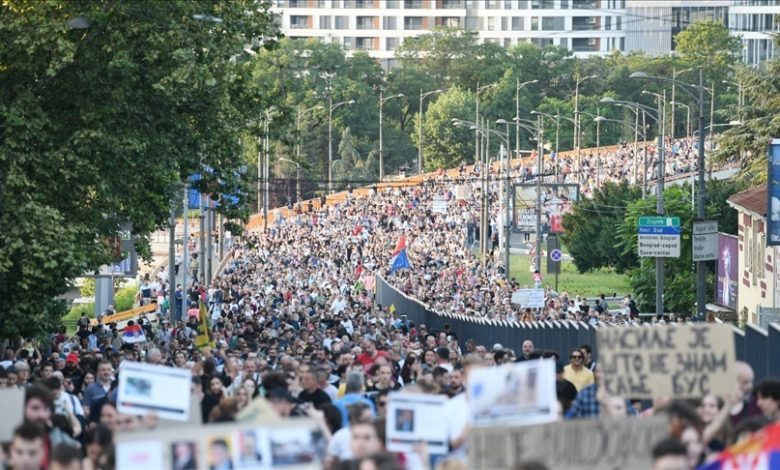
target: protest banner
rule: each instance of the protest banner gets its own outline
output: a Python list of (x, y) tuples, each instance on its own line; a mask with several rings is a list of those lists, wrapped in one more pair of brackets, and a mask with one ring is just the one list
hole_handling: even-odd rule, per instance
[(527, 288), (525, 289), (519, 289), (513, 292), (511, 299), (512, 304), (518, 305), (524, 308), (540, 308), (544, 307), (545, 292), (544, 289)]
[(22, 422), (24, 417), (25, 397), (25, 390), (17, 388), (5, 388), (0, 390), (0, 414), (3, 418), (0, 421), (0, 442), (7, 442), (11, 440), (15, 427)]
[(469, 372), (468, 385), (469, 406), (476, 426), (484, 426), (498, 424), (535, 424), (552, 421), (557, 418), (557, 407), (555, 381), (555, 362), (551, 360), (535, 360), (510, 364), (499, 367), (486, 367), (475, 369)]
[(117, 403), (117, 410), (121, 413), (136, 415), (155, 415), (160, 418), (164, 418), (179, 421), (187, 421), (189, 417), (191, 394), (192, 373), (187, 369), (182, 369), (127, 361), (122, 363), (119, 372), (119, 381)]
[(443, 395), (433, 395), (406, 393), (391, 393), (389, 397), (386, 426), (387, 446), (388, 450), (395, 452), (414, 452), (413, 447), (421, 441), (427, 442), (429, 452), (433, 454), (445, 454), (448, 450), (448, 445), (446, 420), (442, 418), (447, 397)]
[(734, 373), (735, 351), (733, 333), (730, 326), (715, 324), (698, 324), (690, 326), (639, 328), (622, 327), (612, 328), (599, 328), (598, 333), (598, 360), (603, 372), (602, 384), (610, 395), (643, 399), (658, 397), (702, 397), (710, 393), (725, 397), (733, 388), (735, 377)]
[(646, 419), (574, 420), (533, 426), (517, 427), (499, 426), (473, 429), (470, 436), (470, 469), (494, 470), (513, 469), (520, 462), (537, 461), (552, 469), (583, 470), (633, 469), (650, 468), (652, 459), (652, 447), (668, 435), (668, 426), (665, 418), (656, 417)]
[(182, 426), (177, 429), (159, 429), (152, 431), (118, 434), (116, 440), (116, 470), (144, 470), (168, 468), (176, 469), (207, 468), (264, 469), (278, 468), (307, 470), (320, 468), (324, 446), (321, 433), (312, 419), (295, 419), (257, 424), (243, 424), (231, 423), (190, 426)]

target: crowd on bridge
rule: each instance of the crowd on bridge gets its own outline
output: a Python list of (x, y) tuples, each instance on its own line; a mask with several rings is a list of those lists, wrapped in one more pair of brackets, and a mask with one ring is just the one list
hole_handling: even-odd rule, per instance
[[(5, 463), (10, 469), (106, 469), (115, 467), (114, 435), (155, 427), (155, 419), (117, 412), (117, 385), (123, 362), (140, 362), (189, 369), (193, 376), (192, 390), (204, 423), (230, 422), (258, 396), (265, 397), (283, 418), (310, 417), (319, 422), (327, 443), (322, 466), (331, 469), (468, 469), (470, 418), (465, 386), (473, 369), (545, 358), (555, 359), (558, 370), (556, 385), (559, 419), (667, 416), (670, 436), (655, 447), (656, 469), (694, 468), (728, 445), (780, 418), (780, 382), (768, 378), (755, 388), (751, 366), (740, 362), (733, 392), (729, 397), (706, 396), (690, 403), (663, 396), (651, 403), (608, 395), (599, 386), (599, 369), (588, 343), (564, 352), (526, 340), (520, 344), (482, 344), (459, 336), (446, 324), (441, 330), (411, 321), (392, 305), (379, 305), (372, 293), (379, 276), (436, 312), (517, 322), (565, 318), (592, 322), (631, 323), (635, 307), (629, 295), (620, 305), (608, 305), (601, 299), (592, 304), (577, 294), (548, 292), (545, 308), (524, 310), (510, 301), (513, 290), (534, 284), (533, 279), (507, 279), (494, 236), (485, 260), (474, 254), (481, 199), (477, 168), (455, 179), (436, 177), (419, 186), (373, 191), (366, 197), (353, 197), (316, 211), (298, 210), (294, 216), (275, 222), (265, 231), (233, 240), (230, 262), (209, 286), (197, 283), (179, 288), (180, 302), (168, 302), (165, 277), (143, 283), (150, 299), (162, 298), (158, 321), (141, 320), (146, 342), (124, 342), (116, 325), (80, 322), (75, 337), (60, 331), (40, 346), (25, 342), (6, 349), (0, 367), (0, 387), (25, 389), (24, 422), (15, 428), (10, 445), (2, 450)], [(446, 395), (447, 453), (433, 456), (423, 444), (408, 453), (389, 453), (384, 435), (388, 395), (397, 391)], [(630, 149), (625, 147), (607, 155), (604, 163), (609, 179), (630, 178)], [(491, 226), (499, 226), (499, 186), (491, 184)], [(667, 172), (684, 171), (691, 151), (683, 144), (678, 163), (667, 164)], [(393, 261), (403, 238), (410, 263), (399, 270)], [(198, 348), (195, 342), (208, 324), (210, 345)], [(528, 462), (516, 468), (546, 468), (541, 464)]]

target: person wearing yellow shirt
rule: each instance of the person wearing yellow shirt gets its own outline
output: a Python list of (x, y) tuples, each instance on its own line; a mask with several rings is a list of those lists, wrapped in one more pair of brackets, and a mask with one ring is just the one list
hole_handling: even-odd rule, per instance
[(568, 381), (573, 384), (578, 391), (579, 391), (594, 383), (595, 380), (593, 372), (584, 366), (584, 355), (582, 351), (578, 349), (573, 349), (570, 355), (570, 363), (564, 367), (563, 379)]

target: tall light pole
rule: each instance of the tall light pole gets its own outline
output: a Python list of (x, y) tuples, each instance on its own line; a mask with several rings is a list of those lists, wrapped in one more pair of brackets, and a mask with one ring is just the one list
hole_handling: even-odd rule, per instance
[[(659, 118), (653, 114), (654, 110), (650, 107), (636, 102), (631, 102), (614, 99), (610, 97), (603, 97), (600, 101), (600, 103), (612, 104), (618, 106), (624, 107), (629, 109), (636, 114), (635, 119), (638, 126), (639, 114), (641, 111), (642, 119), (642, 126), (644, 139), (643, 150), (643, 166), (642, 189), (642, 197), (646, 199), (647, 193), (647, 173), (648, 169), (647, 154), (647, 141), (646, 134), (647, 126), (646, 119), (648, 116), (653, 120), (658, 122)], [(634, 167), (635, 181), (637, 181), (637, 171), (638, 163), (636, 158), (637, 152), (635, 148), (635, 163)]]
[(504, 265), (505, 269), (505, 279), (508, 283), (510, 279), (510, 227), (510, 191), (509, 184), (510, 174), (509, 155), (510, 149), (509, 122), (503, 119), (498, 119), (496, 123), (505, 125), (505, 147), (503, 170), (504, 174), (502, 179), (503, 199), (504, 209), (502, 218), (503, 220), (503, 234), (502, 238), (503, 242)]
[(526, 86), (530, 84), (538, 83), (538, 80), (532, 80), (520, 83), (519, 77), (516, 80), (516, 94), (515, 98), (516, 110), (515, 117), (514, 121), (516, 122), (515, 129), (516, 134), (515, 139), (515, 158), (518, 159), (520, 158), (520, 117), (519, 113), (520, 107), (520, 90)]
[(538, 118), (537, 130), (538, 147), (537, 158), (537, 173), (536, 177), (537, 183), (536, 225), (536, 242), (535, 265), (537, 270), (541, 271), (541, 260), (542, 240), (541, 223), (542, 201), (542, 186), (543, 160), (544, 146), (543, 142), (544, 138), (544, 129), (541, 115)]
[[(267, 230), (267, 226), (269, 199), (270, 165), (270, 150), (269, 127), (270, 123), (276, 115), (276, 106), (271, 106), (261, 114), (261, 119), (263, 122), (263, 137), (261, 141), (262, 153), (264, 155), (262, 167), (262, 179), (264, 183), (263, 200), (262, 208), (263, 210), (263, 231)], [(260, 151), (258, 157), (258, 175), (260, 175), (261, 164), (260, 159)], [(260, 179), (258, 179), (258, 202), (260, 198)]]
[[(480, 122), (480, 93), (485, 90), (489, 88), (493, 87), (497, 85), (497, 83), (488, 84), (480, 87), (478, 82), (477, 85), (475, 95), (475, 119), (474, 121), (478, 126)], [(479, 148), (480, 142), (480, 133), (476, 131), (475, 136), (476, 134), (475, 144), (477, 149), (475, 152), (475, 163), (480, 162)]]
[(383, 98), (383, 90), (380, 90), (379, 105), (379, 180), (381, 183), (384, 179), (384, 165), (383, 132), (383, 107), (385, 102), (392, 99), (397, 98), (402, 98), (405, 94), (399, 94)]
[(577, 77), (575, 83), (575, 99), (574, 120), (576, 121), (575, 138), (575, 147), (577, 154), (577, 179), (578, 183), (581, 182), (582, 177), (581, 173), (581, 129), (579, 117), (579, 88), (580, 84), (586, 81), (586, 80), (596, 78), (596, 74), (584, 77)]
[(332, 100), (332, 92), (328, 97), (328, 174), (328, 190), (329, 194), (333, 194), (333, 177), (332, 168), (333, 159), (332, 148), (333, 140), (332, 129), (333, 111), (343, 105), (350, 105), (355, 103), (355, 100), (344, 101), (334, 104)]
[(300, 185), (300, 176), (301, 164), (293, 160), (281, 157), (277, 160), (281, 161), (285, 161), (294, 164), (296, 167), (296, 203), (300, 204), (301, 200)]
[(676, 106), (681, 106), (686, 108), (686, 138), (691, 137), (691, 128), (690, 113), (691, 109), (689, 105), (679, 102), (673, 101), (669, 103), (673, 108)]
[(302, 138), (301, 129), (301, 118), (307, 113), (319, 110), (324, 109), (324, 105), (317, 105), (303, 110), (300, 110), (300, 105), (296, 116), (296, 129), (297, 133), (296, 152), (296, 160), (295, 164), (298, 165), (297, 175), (298, 174), (296, 186), (296, 199), (299, 204), (301, 202), (300, 187), (300, 166), (297, 162), (300, 162), (302, 157), (301, 148), (301, 142)]
[(424, 116), (423, 109), (423, 101), (425, 98), (434, 94), (442, 93), (444, 90), (440, 89), (427, 92), (423, 93), (422, 88), (420, 89), (419, 106), (419, 114), (418, 137), (418, 175), (421, 175), (423, 172), (423, 120)]
[[(696, 102), (699, 108), (698, 125), (698, 153), (697, 164), (699, 172), (698, 177), (698, 191), (697, 218), (703, 221), (706, 217), (706, 191), (704, 166), (705, 162), (704, 147), (705, 136), (704, 117), (704, 91), (710, 91), (705, 88), (703, 69), (699, 68), (699, 84), (695, 85), (664, 77), (654, 77), (642, 72), (636, 72), (630, 76), (634, 78), (649, 79), (665, 82), (671, 82), (675, 83)], [(696, 274), (697, 282), (696, 288), (697, 306), (697, 314), (701, 320), (706, 316), (706, 262), (699, 260), (696, 264), (697, 270)], [(714, 102), (714, 93), (711, 94)], [(714, 109), (711, 104), (711, 113)]]
[[(676, 84), (672, 83), (671, 110), (671, 138), (674, 139), (675, 137), (675, 113), (676, 93)], [(678, 71), (674, 67), (672, 73), (672, 78), (676, 80), (679, 75), (694, 70), (693, 68), (688, 68)]]

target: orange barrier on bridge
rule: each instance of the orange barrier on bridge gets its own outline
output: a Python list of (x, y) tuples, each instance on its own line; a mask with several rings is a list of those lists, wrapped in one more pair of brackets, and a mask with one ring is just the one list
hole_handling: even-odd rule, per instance
[[(136, 317), (144, 313), (149, 313), (157, 311), (157, 304), (153, 303), (150, 304), (121, 312), (108, 316), (103, 316), (101, 320), (101, 324), (105, 324), (134, 319)], [(97, 325), (97, 320), (93, 319), (90, 325)]]

